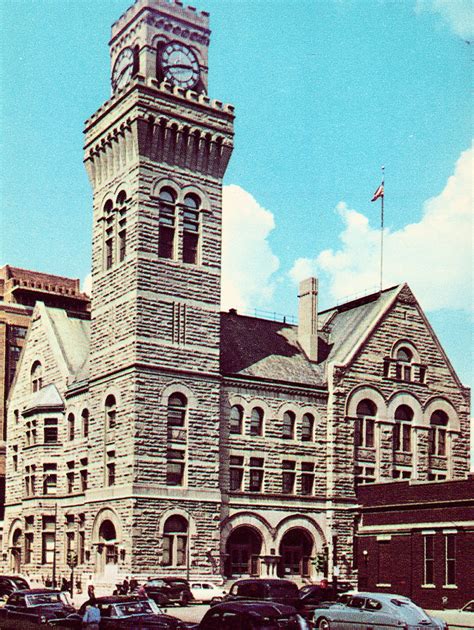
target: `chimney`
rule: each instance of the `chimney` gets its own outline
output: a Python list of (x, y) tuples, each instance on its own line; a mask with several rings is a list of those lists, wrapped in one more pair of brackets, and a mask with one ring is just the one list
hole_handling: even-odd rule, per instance
[(318, 358), (317, 302), (318, 288), (318, 282), (317, 278), (311, 277), (300, 282), (299, 289), (299, 312), (298, 341), (310, 361), (316, 362)]

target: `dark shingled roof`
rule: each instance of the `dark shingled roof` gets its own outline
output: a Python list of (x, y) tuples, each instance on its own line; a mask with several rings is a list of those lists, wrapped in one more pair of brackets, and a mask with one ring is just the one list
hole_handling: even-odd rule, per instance
[(313, 386), (324, 386), (326, 382), (326, 366), (329, 361), (344, 363), (385, 311), (401, 289), (401, 285), (352, 301), (320, 313), (318, 317), (318, 325), (320, 332), (318, 343), (318, 363), (310, 362), (298, 343), (298, 326), (238, 314), (232, 310), (227, 313), (221, 313), (221, 374), (228, 376), (235, 375), (253, 378)]

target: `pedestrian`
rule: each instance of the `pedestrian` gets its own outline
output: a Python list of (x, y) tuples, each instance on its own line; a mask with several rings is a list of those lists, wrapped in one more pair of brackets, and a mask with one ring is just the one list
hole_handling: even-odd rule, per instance
[(64, 576), (61, 581), (61, 585), (60, 590), (63, 592), (67, 592), (69, 589), (69, 585), (68, 581)]
[(138, 582), (135, 577), (131, 577), (129, 585), (129, 588), (130, 594), (138, 588)]
[(121, 589), (121, 594), (126, 595), (128, 594), (129, 588), (129, 584), (128, 577), (126, 576), (123, 581)]
[(137, 593), (138, 597), (142, 598), (146, 598), (147, 596), (146, 590), (144, 584), (142, 584), (138, 586)]
[(100, 611), (97, 606), (97, 602), (95, 600), (87, 603), (85, 613), (82, 620), (82, 626), (84, 630), (99, 630), (99, 625), (101, 618)]
[(87, 588), (87, 592), (88, 596), (87, 604), (91, 603), (95, 603), (96, 601), (95, 591), (94, 586), (93, 584), (89, 584)]

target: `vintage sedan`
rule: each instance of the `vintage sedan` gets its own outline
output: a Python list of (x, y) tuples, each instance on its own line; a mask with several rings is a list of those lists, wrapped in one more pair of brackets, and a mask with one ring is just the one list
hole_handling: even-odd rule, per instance
[(460, 630), (470, 629), (474, 628), (474, 600), (471, 600), (460, 609), (445, 609), (440, 613), (444, 621), (448, 623), (449, 628)]
[(218, 604), (208, 610), (199, 624), (193, 628), (196, 630), (309, 630), (308, 622), (293, 607), (277, 603), (265, 601), (232, 601)]
[(370, 628), (374, 630), (385, 630), (398, 627), (404, 630), (447, 630), (447, 624), (440, 619), (432, 617), (406, 597), (394, 594), (359, 592), (345, 597), (346, 601), (332, 604), (323, 604), (314, 610), (313, 620), (316, 628), (323, 630), (351, 630), (355, 628)]
[(208, 582), (202, 581), (200, 582), (194, 582), (190, 583), (190, 589), (194, 599), (197, 602), (207, 603), (212, 602), (216, 603), (222, 600), (227, 592), (215, 584)]
[(46, 625), (52, 620), (64, 619), (68, 615), (76, 611), (69, 603), (66, 594), (60, 591), (45, 589), (29, 589), (14, 592), (9, 597), (4, 607), (0, 609), (0, 627), (3, 629), (28, 630), (31, 628), (36, 628), (40, 625)]
[[(101, 620), (99, 626), (100, 630), (118, 630), (123, 629), (132, 630), (182, 630), (189, 626), (176, 618), (163, 613), (153, 600), (133, 596), (119, 596), (97, 597), (96, 602), (101, 614)], [(49, 623), (59, 630), (65, 629), (80, 630), (82, 626), (82, 621), (87, 605), (86, 601), (77, 612), (60, 621)]]

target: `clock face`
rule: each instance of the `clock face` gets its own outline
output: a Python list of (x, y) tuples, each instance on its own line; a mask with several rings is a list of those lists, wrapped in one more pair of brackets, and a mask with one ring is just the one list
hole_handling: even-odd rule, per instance
[(134, 63), (134, 54), (131, 48), (127, 47), (120, 52), (115, 62), (112, 75), (112, 84), (114, 91), (124, 86), (129, 82), (133, 75)]
[(197, 83), (199, 79), (199, 65), (196, 56), (192, 50), (186, 46), (176, 42), (166, 44), (161, 55), (161, 65), (165, 78), (175, 85), (184, 88), (193, 88)]

